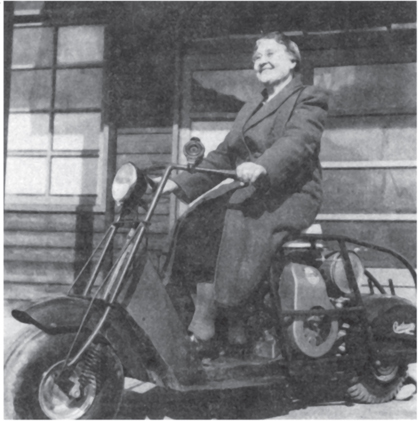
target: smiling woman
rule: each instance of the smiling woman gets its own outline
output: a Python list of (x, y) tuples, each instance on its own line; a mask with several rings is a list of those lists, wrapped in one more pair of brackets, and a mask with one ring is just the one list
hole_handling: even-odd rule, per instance
[(282, 89), (293, 78), (295, 73), (299, 72), (301, 59), (299, 49), (295, 43), (286, 36), (277, 32), (272, 32), (256, 42), (256, 48), (253, 56), (254, 70), (259, 81), (264, 84), (267, 90), (269, 100)]
[[(192, 206), (176, 232), (178, 236), (176, 249), (172, 255), (172, 276), (187, 284), (197, 284), (197, 297), (195, 314), (189, 328), (198, 340), (206, 341), (213, 338), (217, 304), (228, 309), (229, 321), (230, 343), (241, 344), (246, 340), (242, 325), (236, 317), (236, 307), (243, 304), (262, 278), (273, 253), (279, 250), (290, 232), (296, 232), (308, 227), (315, 220), (322, 198), (321, 178), (319, 166), (319, 146), (327, 111), (327, 95), (323, 90), (303, 85), (298, 74), (300, 66), (300, 55), (297, 46), (287, 37), (278, 33), (272, 33), (264, 36), (257, 41), (253, 58), (256, 78), (266, 87), (262, 96), (257, 94), (246, 103), (237, 116), (231, 130), (217, 148), (209, 153), (200, 166), (205, 168), (235, 170), (239, 181), (215, 189), (217, 185), (224, 180), (222, 176), (182, 173), (167, 184), (165, 190), (174, 192), (180, 199), (190, 203), (213, 188), (214, 190)], [(197, 250), (205, 250), (203, 271), (196, 254)]]

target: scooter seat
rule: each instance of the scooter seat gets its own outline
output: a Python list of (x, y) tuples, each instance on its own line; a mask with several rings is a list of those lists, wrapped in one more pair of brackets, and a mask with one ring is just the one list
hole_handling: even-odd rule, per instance
[[(282, 247), (287, 249), (291, 248), (310, 248), (311, 244), (307, 241), (301, 240), (296, 239), (285, 243)], [(301, 231), (301, 234), (322, 234), (322, 228), (320, 224), (316, 223), (313, 224), (307, 228)], [(318, 243), (316, 244), (320, 247), (323, 245)]]

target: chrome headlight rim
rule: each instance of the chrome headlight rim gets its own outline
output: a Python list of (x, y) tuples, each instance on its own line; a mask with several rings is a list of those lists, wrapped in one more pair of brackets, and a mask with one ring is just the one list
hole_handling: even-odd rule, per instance
[(112, 183), (112, 196), (115, 202), (118, 204), (125, 202), (131, 197), (137, 183), (138, 179), (138, 169), (133, 163), (129, 162), (124, 164), (120, 167), (116, 173)]

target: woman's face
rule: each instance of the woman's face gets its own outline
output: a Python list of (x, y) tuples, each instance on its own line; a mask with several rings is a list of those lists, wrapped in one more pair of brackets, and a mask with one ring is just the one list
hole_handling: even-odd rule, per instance
[(296, 63), (291, 55), (287, 52), (286, 47), (282, 44), (280, 44), (273, 39), (260, 39), (257, 44), (257, 48), (253, 56), (254, 69), (256, 73), (258, 80), (265, 85), (275, 85), (287, 79), (291, 75)]

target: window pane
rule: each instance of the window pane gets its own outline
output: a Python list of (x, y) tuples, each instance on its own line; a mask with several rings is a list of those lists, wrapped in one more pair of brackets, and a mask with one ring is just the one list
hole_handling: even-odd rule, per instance
[(45, 194), (46, 190), (47, 166), (47, 158), (32, 158), (10, 157), (7, 159), (6, 180), (6, 194), (30, 194), (35, 195)]
[(322, 213), (416, 213), (416, 194), (417, 190), (416, 179), (416, 169), (359, 170), (327, 170), (323, 172), (324, 198), (324, 202), (321, 209)]
[(102, 81), (102, 69), (72, 69), (70, 70), (61, 70), (57, 71), (55, 107), (59, 109), (101, 107)]
[(97, 178), (98, 159), (94, 158), (53, 158), (52, 163), (51, 190), (51, 194), (56, 195), (81, 195), (96, 194)]
[(52, 28), (20, 28), (14, 30), (13, 39), (13, 49), (12, 66), (51, 66), (52, 62), (53, 48), (53, 32)]
[(99, 62), (103, 61), (104, 37), (104, 27), (100, 26), (74, 26), (72, 27), (64, 27), (59, 29), (58, 38), (58, 56), (57, 60), (59, 64), (84, 63)]
[(331, 91), (330, 106), (330, 114), (345, 115), (358, 115), (366, 113), (415, 112), (416, 108), (416, 63), (411, 63), (350, 66), (319, 68), (314, 70), (314, 84), (320, 86)]
[(200, 138), (202, 142), (205, 147), (205, 155), (216, 149), (217, 146), (223, 141), (230, 130), (232, 126), (232, 122), (205, 122), (198, 121), (192, 122), (191, 131), (191, 137), (196, 137)]
[(35, 71), (16, 71), (12, 72), (11, 91), (10, 106), (12, 110), (27, 110), (46, 109), (50, 108), (51, 96), (51, 70), (37, 70)]
[(48, 148), (49, 142), (49, 114), (9, 114), (8, 133), (8, 150), (44, 150)]
[(242, 107), (245, 102), (259, 96), (263, 88), (257, 79), (253, 70), (244, 70), (193, 71), (192, 88), (192, 112), (208, 112), (212, 111), (219, 112), (238, 112)]
[(79, 114), (56, 114), (54, 120), (54, 127), (53, 148), (56, 150), (82, 150), (86, 149), (95, 150), (99, 148), (99, 142), (101, 119), (100, 113), (81, 113)]
[(409, 160), (416, 159), (416, 115), (382, 115), (380, 116), (341, 116), (334, 118), (328, 118), (325, 131), (321, 140), (321, 161), (351, 161), (400, 160)]
[(43, 7), (45, 2), (43, 1), (18, 1), (14, 2), (14, 14), (17, 15), (28, 15), (41, 13), (41, 11)]

